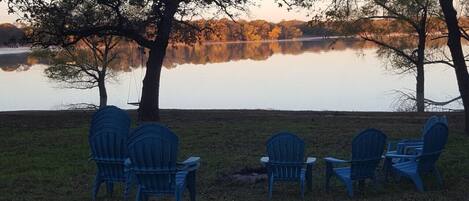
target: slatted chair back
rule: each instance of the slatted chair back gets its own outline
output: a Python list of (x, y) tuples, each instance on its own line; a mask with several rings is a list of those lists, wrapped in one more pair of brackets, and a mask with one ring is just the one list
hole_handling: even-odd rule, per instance
[(123, 111), (123, 110), (117, 107), (112, 105), (109, 105), (98, 109), (93, 115), (92, 117), (92, 121), (93, 121), (103, 115), (115, 113), (119, 113)]
[(121, 181), (125, 179), (124, 170), (124, 162), (127, 157), (127, 150), (126, 146), (127, 142), (127, 135), (119, 134), (121, 130), (109, 129), (103, 129), (95, 133), (90, 138), (90, 146), (92, 154), (92, 158), (96, 163), (101, 177), (106, 180), (112, 180)]
[(135, 175), (140, 186), (144, 187), (144, 191), (147, 192), (158, 195), (167, 194), (173, 194), (175, 191), (175, 175), (177, 171), (176, 165), (178, 150), (179, 140), (177, 136), (167, 128), (158, 124), (145, 124), (140, 126), (132, 132), (128, 145), (129, 157), (132, 163), (132, 171)]
[(94, 114), (92, 118), (90, 132), (95, 131), (101, 127), (105, 125), (109, 125), (112, 127), (121, 128), (126, 129), (124, 128), (129, 128), (131, 123), (131, 120), (128, 114), (123, 110), (114, 106), (107, 106), (105, 107), (100, 109)]
[(293, 134), (284, 132), (275, 135), (270, 138), (267, 143), (267, 154), (269, 158), (269, 162), (267, 166), (269, 174), (272, 174), (276, 180), (296, 180), (300, 177), (301, 169), (304, 165), (304, 151), (305, 147), (304, 142), (300, 138)]
[[(130, 128), (130, 119), (126, 112), (114, 106), (107, 106), (97, 112), (99, 116), (108, 115), (104, 113), (112, 113), (113, 120), (110, 115), (107, 121), (91, 121), (93, 122), (90, 128), (89, 135), (89, 143), (91, 151), (91, 158), (96, 162), (100, 176), (102, 179), (114, 181), (121, 181), (125, 179), (124, 174), (124, 161), (127, 157), (127, 140)], [(95, 113), (94, 117), (97, 117)]]
[(421, 172), (428, 172), (433, 170), (436, 162), (440, 156), (447, 142), (448, 136), (448, 126), (441, 122), (437, 122), (424, 134), (424, 143), (421, 155), (419, 156), (418, 163), (418, 170)]
[(444, 125), (448, 126), (448, 120), (446, 116), (436, 116), (434, 115), (429, 118), (424, 125), (424, 127), (422, 129), (422, 137), (433, 125), (440, 122), (441, 123), (446, 124)]
[(386, 141), (386, 135), (380, 131), (376, 129), (368, 129), (363, 131), (353, 139), (352, 146), (351, 178), (353, 180), (360, 180), (368, 178), (373, 178), (375, 175), (375, 171), (382, 157)]

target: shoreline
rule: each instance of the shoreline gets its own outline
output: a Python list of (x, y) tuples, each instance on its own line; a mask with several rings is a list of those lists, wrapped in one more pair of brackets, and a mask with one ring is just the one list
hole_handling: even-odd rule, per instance
[[(425, 114), (459, 114), (464, 112), (462, 111), (454, 111), (450, 112), (446, 111), (434, 111), (418, 112), (408, 111), (410, 112), (402, 111), (358, 111), (336, 110), (289, 110), (267, 109), (180, 109), (166, 108), (164, 109), (160, 109), (160, 111), (165, 112), (177, 111), (184, 112), (182, 111), (193, 112), (260, 112), (297, 113), (330, 113), (351, 114), (355, 113), (364, 114), (418, 114), (416, 115)], [(0, 114), (9, 113), (40, 113), (69, 112), (90, 112), (92, 113), (96, 111), (95, 109), (70, 109), (48, 110), (40, 110), (42, 109), (34, 110), (27, 110), (10, 110), (0, 111)], [(130, 109), (120, 108), (128, 112), (137, 112), (137, 109)]]

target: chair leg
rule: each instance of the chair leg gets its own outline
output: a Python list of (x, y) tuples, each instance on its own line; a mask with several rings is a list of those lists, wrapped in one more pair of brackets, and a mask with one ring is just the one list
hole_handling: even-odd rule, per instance
[(332, 176), (333, 169), (331, 164), (330, 163), (326, 163), (326, 180), (325, 184), (326, 192), (329, 192), (330, 188), (330, 179)]
[(385, 182), (386, 182), (390, 181), (388, 179), (390, 172), (391, 174), (392, 166), (392, 159), (388, 158), (386, 158), (384, 162), (384, 165), (383, 165), (385, 177), (384, 180), (385, 178)]
[(125, 182), (124, 197), (124, 201), (127, 201), (128, 200), (129, 192), (132, 186), (132, 176), (128, 175), (130, 176), (127, 176), (127, 180)]
[(433, 171), (434, 174), (437, 179), (437, 181), (440, 189), (441, 187), (442, 189), (443, 181), (441, 175), (436, 167), (435, 167)]
[(97, 194), (99, 191), (100, 186), (102, 181), (101, 180), (99, 176), (99, 174), (97, 174), (93, 185), (92, 194), (92, 200), (95, 201), (97, 196)]
[(106, 181), (106, 189), (109, 196), (112, 197), (113, 195), (113, 183), (112, 181), (108, 181), (107, 183)]
[(176, 201), (182, 201), (183, 199), (184, 186), (183, 188), (182, 186), (182, 190), (180, 187), (176, 187), (175, 198)]
[(300, 187), (301, 195), (302, 199), (304, 199), (305, 189), (305, 181), (303, 180), (301, 181), (300, 182)]
[(271, 200), (272, 196), (273, 186), (273, 176), (271, 175), (268, 180), (269, 180), (268, 189), (269, 193), (268, 191), (269, 200)]
[(143, 201), (143, 196), (141, 190), (141, 189), (139, 186), (136, 194), (136, 201)]
[(415, 175), (411, 176), (412, 181), (415, 183), (416, 187), (419, 192), (424, 192), (423, 182), (422, 181), (419, 175)]
[(352, 181), (349, 181), (345, 182), (345, 184), (347, 189), (347, 193), (350, 198), (353, 198), (354, 194), (353, 187), (353, 183)]
[(306, 179), (308, 191), (312, 191), (312, 165), (308, 165), (306, 171)]
[(191, 201), (196, 201), (196, 174), (195, 170), (190, 172), (189, 171), (188, 178), (188, 182), (187, 187), (189, 191), (190, 195), (190, 197)]

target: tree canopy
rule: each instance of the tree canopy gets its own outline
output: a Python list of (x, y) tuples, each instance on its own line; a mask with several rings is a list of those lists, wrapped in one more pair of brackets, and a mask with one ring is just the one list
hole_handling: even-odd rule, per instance
[(200, 29), (189, 22), (194, 19), (198, 19), (222, 13), (234, 18), (240, 11), (246, 11), (247, 0), (152, 0), (51, 0), (7, 0), (11, 12), (18, 12), (25, 13), (20, 20), (32, 26), (31, 38), (34, 45), (66, 45), (92, 35), (111, 35), (122, 36), (135, 41), (140, 45), (148, 48), (152, 48), (154, 42), (164, 35), (160, 26), (170, 22), (173, 26), (170, 40), (181, 42), (191, 42), (196, 38), (194, 33)]

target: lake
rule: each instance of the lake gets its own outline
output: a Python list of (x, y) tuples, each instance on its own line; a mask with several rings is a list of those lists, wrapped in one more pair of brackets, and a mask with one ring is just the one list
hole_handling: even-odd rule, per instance
[[(173, 48), (168, 51), (161, 79), (160, 108), (187, 109), (256, 109), (279, 110), (320, 110), (343, 111), (396, 111), (398, 94), (394, 90), (402, 90), (406, 91), (415, 89), (415, 78), (413, 74), (400, 75), (385, 67), (385, 58), (377, 57), (376, 48), (368, 44), (346, 41), (331, 42), (331, 40), (310, 39), (298, 41), (231, 43), (215, 43), (193, 47)], [(84, 90), (62, 88), (56, 83), (47, 79), (44, 74), (47, 63), (31, 58), (27, 49), (2, 49), (0, 51), (0, 111), (31, 110), (53, 110), (66, 108), (68, 104), (83, 103), (98, 103), (98, 89)], [(133, 52), (129, 52), (128, 62), (124, 62), (118, 71), (116, 79), (108, 84), (108, 103), (125, 109), (136, 109), (127, 102), (136, 102), (139, 98), (144, 70), (141, 66), (145, 59)], [(457, 82), (453, 69), (443, 65), (433, 65), (426, 68), (425, 77), (426, 98), (441, 101), (458, 96)], [(444, 108), (461, 109), (460, 103), (454, 103)]]

